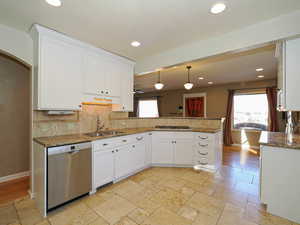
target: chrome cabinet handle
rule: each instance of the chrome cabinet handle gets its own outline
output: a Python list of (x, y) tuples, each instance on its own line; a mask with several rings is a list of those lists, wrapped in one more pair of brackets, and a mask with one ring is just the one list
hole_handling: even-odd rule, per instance
[(128, 141), (124, 139), (123, 141), (122, 139), (122, 142), (126, 142)]
[(139, 141), (143, 139), (143, 137), (136, 137), (136, 141), (137, 139)]
[(70, 153), (68, 154), (74, 155), (78, 153), (80, 151), (78, 150), (74, 150), (67, 153)]
[(150, 133), (147, 135), (152, 135), (152, 133)]
[(201, 155), (208, 155), (208, 152), (204, 153), (203, 153), (199, 151), (197, 152)]
[(135, 148), (135, 145), (134, 145), (131, 147)]
[(198, 143), (199, 146), (203, 147), (207, 147), (209, 145), (207, 144), (203, 145), (203, 144)]
[(208, 137), (204, 137), (198, 136), (200, 139), (204, 140), (208, 139)]
[(199, 161), (197, 162), (201, 165), (207, 165), (209, 163), (203, 163)]
[(103, 146), (107, 146), (109, 144), (105, 143), (104, 142)]

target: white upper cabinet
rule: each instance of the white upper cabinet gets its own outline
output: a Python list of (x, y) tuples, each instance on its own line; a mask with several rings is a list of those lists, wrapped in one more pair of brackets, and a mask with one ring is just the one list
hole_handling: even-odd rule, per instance
[(121, 90), (120, 69), (120, 64), (118, 60), (113, 58), (109, 55), (101, 54), (101, 52), (97, 52), (92, 50), (85, 52), (84, 61), (84, 78), (83, 76), (84, 84), (84, 91), (83, 89), (84, 94), (98, 95), (103, 96), (116, 97), (120, 97)]
[(82, 85), (82, 66), (83, 62), (82, 53), (82, 49), (67, 39), (57, 37), (47, 30), (39, 27), (33, 31), (34, 44), (35, 48), (34, 63), (34, 77), (35, 75), (34, 84), (34, 104), (36, 109), (41, 110), (79, 110), (80, 108), (82, 93), (81, 95)]
[(31, 32), (34, 43), (34, 104), (36, 109), (41, 110), (79, 110), (82, 102), (96, 102), (103, 100), (113, 102), (113, 111), (133, 111), (133, 76), (135, 63), (130, 60), (71, 38), (65, 35), (38, 25), (34, 25)]
[(296, 39), (288, 40), (282, 42), (282, 43), (277, 45), (278, 70), (278, 97), (277, 106), (278, 110), (285, 111), (300, 111), (300, 105), (299, 96), (300, 98), (299, 89), (300, 78), (299, 71), (300, 44), (300, 38)]

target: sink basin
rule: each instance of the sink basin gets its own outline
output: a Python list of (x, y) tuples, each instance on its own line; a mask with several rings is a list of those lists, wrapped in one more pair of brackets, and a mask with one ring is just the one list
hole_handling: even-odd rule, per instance
[(85, 135), (92, 137), (100, 137), (105, 136), (116, 135), (124, 133), (120, 131), (102, 131), (100, 132), (86, 133)]

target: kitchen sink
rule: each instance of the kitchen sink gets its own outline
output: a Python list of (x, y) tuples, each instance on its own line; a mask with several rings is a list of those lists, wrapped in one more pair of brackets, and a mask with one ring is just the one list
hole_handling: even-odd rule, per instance
[(85, 135), (92, 137), (100, 137), (105, 136), (118, 135), (123, 133), (125, 132), (117, 131), (103, 131), (99, 132), (87, 133)]

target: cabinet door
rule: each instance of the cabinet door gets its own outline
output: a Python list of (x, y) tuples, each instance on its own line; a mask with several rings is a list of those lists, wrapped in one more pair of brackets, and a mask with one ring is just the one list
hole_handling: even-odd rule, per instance
[(132, 145), (132, 163), (133, 167), (131, 172), (138, 170), (144, 167), (145, 166), (145, 162), (146, 146), (144, 141), (140, 141)]
[(173, 164), (174, 160), (173, 147), (172, 139), (159, 139), (153, 138), (152, 141), (152, 163), (157, 164)]
[(182, 139), (180, 140), (175, 140), (174, 149), (174, 164), (183, 165), (193, 165), (193, 158), (194, 154), (193, 145), (193, 140), (191, 139)]
[(133, 94), (134, 72), (134, 67), (132, 64), (120, 63), (121, 79), (121, 111), (133, 111)]
[(105, 94), (108, 96), (116, 97), (120, 97), (121, 93), (121, 77), (122, 69), (120, 66), (120, 62), (117, 60), (111, 59), (106, 63), (108, 64), (106, 76), (106, 85)]
[(292, 111), (300, 111), (300, 105), (299, 96), (300, 98), (299, 89), (300, 77), (299, 72), (299, 68), (300, 46), (300, 38), (296, 39), (294, 39), (286, 41), (286, 47), (285, 64), (286, 62), (285, 69), (285, 97), (286, 105), (285, 110)]
[(147, 133), (145, 136), (146, 147), (145, 162), (146, 166), (150, 166), (152, 162), (152, 133)]
[(284, 110), (285, 106), (286, 108), (285, 101), (285, 75), (286, 77), (285, 67), (286, 61), (285, 63), (286, 56), (285, 58), (286, 48), (285, 42), (281, 42), (283, 43), (278, 43), (276, 46), (276, 55), (278, 63), (278, 71), (277, 88), (278, 86), (277, 95), (277, 108), (279, 111)]
[(115, 159), (115, 179), (118, 179), (129, 174), (131, 171), (132, 173), (132, 159), (131, 161), (132, 155), (131, 146), (129, 145), (125, 146), (123, 146), (117, 149), (116, 148)]
[(93, 166), (94, 164), (93, 171), (93, 189), (97, 189), (96, 188), (108, 183), (112, 182), (114, 178), (114, 151), (112, 150), (101, 150), (99, 151), (95, 151), (94, 153)]
[(81, 48), (65, 41), (45, 36), (41, 36), (40, 63), (40, 74), (38, 82), (39, 90), (39, 99), (38, 108), (48, 110), (46, 109), (67, 110), (76, 110), (80, 109), (80, 105), (82, 98), (82, 67), (83, 61)]
[(84, 73), (83, 82), (84, 84), (83, 91), (85, 94), (100, 95), (105, 95), (106, 87), (106, 80), (107, 72), (109, 67), (108, 63), (105, 59), (103, 55), (102, 57), (99, 53), (92, 51), (87, 51), (84, 57)]

